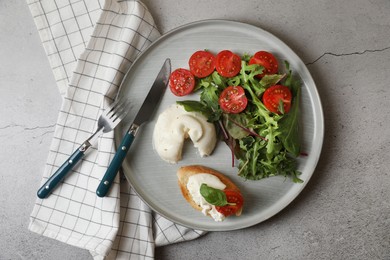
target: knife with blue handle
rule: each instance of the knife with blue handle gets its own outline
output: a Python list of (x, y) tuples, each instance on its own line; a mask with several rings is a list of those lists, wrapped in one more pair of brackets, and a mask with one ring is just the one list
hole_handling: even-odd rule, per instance
[(165, 91), (168, 84), (169, 78), (171, 71), (171, 66), (170, 59), (166, 59), (149, 92), (144, 101), (133, 122), (126, 133), (117, 149), (113, 159), (109, 166), (98, 187), (95, 193), (100, 197), (104, 197), (109, 190), (123, 162), (130, 147), (134, 140), (141, 125), (149, 120), (158, 104)]

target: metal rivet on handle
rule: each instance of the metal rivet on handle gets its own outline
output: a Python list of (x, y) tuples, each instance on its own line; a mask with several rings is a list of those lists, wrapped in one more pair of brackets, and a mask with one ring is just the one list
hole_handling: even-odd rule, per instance
[(107, 185), (110, 183), (108, 181), (104, 181), (104, 184)]
[(126, 150), (126, 146), (122, 146), (121, 148), (122, 150)]

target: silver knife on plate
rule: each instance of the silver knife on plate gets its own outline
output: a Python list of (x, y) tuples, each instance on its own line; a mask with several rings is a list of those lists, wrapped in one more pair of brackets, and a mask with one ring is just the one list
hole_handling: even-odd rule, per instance
[(150, 90), (144, 101), (133, 122), (126, 133), (117, 149), (113, 159), (109, 166), (96, 191), (96, 194), (100, 197), (104, 197), (107, 193), (114, 179), (122, 164), (131, 145), (132, 144), (140, 126), (144, 123), (148, 121), (158, 105), (161, 98), (167, 87), (171, 70), (171, 63), (169, 58), (165, 60), (165, 61)]

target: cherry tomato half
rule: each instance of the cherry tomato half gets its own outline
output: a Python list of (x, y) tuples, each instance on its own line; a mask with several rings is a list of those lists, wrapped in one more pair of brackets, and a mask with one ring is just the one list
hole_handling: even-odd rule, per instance
[(195, 86), (195, 78), (194, 76), (189, 70), (181, 68), (179, 68), (174, 71), (171, 74), (169, 79), (169, 83), (170, 89), (174, 95), (179, 96), (184, 96), (191, 93), (193, 90)]
[(281, 111), (279, 111), (279, 107), (281, 100), (283, 103), (284, 113), (288, 113), (291, 107), (292, 94), (288, 87), (281, 85), (275, 85), (265, 89), (267, 90), (263, 93), (263, 97), (262, 100), (264, 104), (268, 110), (274, 113), (281, 114)]
[(222, 110), (228, 113), (232, 113), (236, 114), (242, 112), (246, 107), (248, 102), (244, 89), (240, 86), (229, 86), (223, 90), (219, 97), (219, 104)]
[(189, 68), (193, 75), (199, 78), (203, 78), (208, 76), (214, 71), (215, 67), (215, 58), (213, 54), (207, 51), (197, 51), (190, 57), (189, 62)]
[(237, 75), (240, 72), (241, 68), (241, 57), (228, 50), (224, 50), (220, 52), (219, 52), (216, 57), (216, 64), (215, 64), (217, 72), (222, 76), (227, 77), (233, 77)]
[(264, 67), (263, 73), (261, 74), (255, 75), (259, 78), (263, 77), (264, 75), (275, 74), (278, 72), (278, 62), (274, 55), (268, 52), (264, 51), (260, 51), (255, 53), (253, 57), (250, 59), (249, 64), (258, 64)]
[(225, 193), (227, 198), (227, 202), (232, 204), (230, 204), (223, 206), (216, 206), (216, 210), (225, 216), (229, 216), (235, 214), (240, 210), (242, 209), (244, 202), (244, 200), (242, 196), (238, 191), (232, 190), (224, 190), (224, 194)]

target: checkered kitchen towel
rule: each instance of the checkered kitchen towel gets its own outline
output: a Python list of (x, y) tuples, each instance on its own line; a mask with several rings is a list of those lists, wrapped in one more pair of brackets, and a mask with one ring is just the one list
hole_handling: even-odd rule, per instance
[[(140, 52), (159, 36), (152, 17), (146, 7), (139, 1), (95, 0), (27, 0), (55, 77), (56, 82), (63, 99), (42, 180), (42, 184), (95, 129), (98, 117), (104, 108), (114, 99), (125, 73)], [(139, 199), (122, 175), (118, 175), (108, 197), (100, 198), (95, 195), (96, 189), (115, 152), (113, 132), (102, 135), (94, 149), (89, 151), (83, 159), (48, 198), (36, 201), (31, 216), (29, 230), (90, 251), (95, 259), (154, 259), (154, 247), (192, 239), (199, 237), (203, 232), (189, 229), (172, 223), (155, 213)]]

